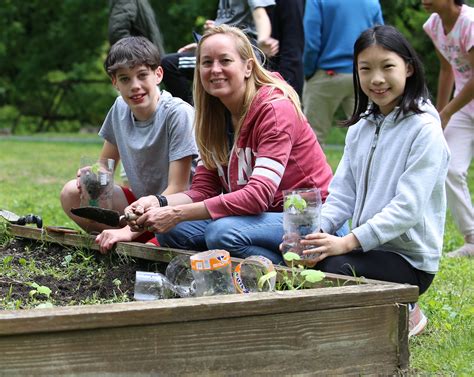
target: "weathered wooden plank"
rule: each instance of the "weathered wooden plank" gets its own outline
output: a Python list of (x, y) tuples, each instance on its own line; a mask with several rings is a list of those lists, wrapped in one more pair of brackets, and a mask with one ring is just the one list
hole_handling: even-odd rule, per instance
[(409, 348), (409, 342), (408, 338), (409, 330), (409, 314), (408, 305), (404, 304), (397, 304), (399, 307), (399, 313), (398, 336), (398, 356), (400, 364), (399, 365), (400, 369), (404, 370), (408, 369), (409, 365), (409, 355), (410, 357)]
[(254, 315), (289, 313), (304, 311), (359, 307), (397, 303), (415, 302), (418, 296), (416, 287), (395, 284), (389, 285), (368, 285), (336, 287), (252, 294), (238, 294), (222, 296), (160, 300), (149, 302), (137, 302), (117, 304), (62, 307), (55, 308), (0, 312), (0, 337), (15, 334), (20, 334), (115, 327), (207, 320), (223, 317), (242, 317)]
[(163, 323), (153, 325), (118, 327), (103, 329), (54, 333), (40, 333), (28, 336), (20, 335), (0, 337), (0, 354), (1, 376), (75, 376), (79, 375), (96, 376), (111, 375), (115, 376), (172, 375), (186, 376), (197, 375), (202, 376), (331, 375), (358, 375), (363, 374), (388, 375), (395, 374), (400, 363), (398, 344), (399, 307), (394, 304), (354, 308), (320, 309), (301, 311), (297, 313), (280, 313), (187, 322)]

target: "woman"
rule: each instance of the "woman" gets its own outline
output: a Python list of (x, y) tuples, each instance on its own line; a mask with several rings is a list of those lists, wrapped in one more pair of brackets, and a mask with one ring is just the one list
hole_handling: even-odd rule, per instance
[(136, 230), (146, 228), (155, 232), (161, 245), (170, 247), (195, 250), (220, 249), (228, 250), (232, 256), (243, 258), (253, 255), (262, 255), (277, 263), (283, 262), (278, 248), (283, 236), (282, 191), (286, 189), (316, 187), (321, 188), (323, 199), (327, 196), (327, 188), (332, 176), (331, 169), (317, 140), (302, 112), (296, 92), (278, 76), (264, 69), (258, 62), (249, 40), (239, 29), (225, 25), (221, 25), (207, 31), (198, 44), (194, 87), (195, 119), (195, 132), (201, 159), (197, 167), (190, 190), (183, 193), (157, 197), (153, 196), (142, 198), (128, 207), (125, 212), (132, 212), (141, 216), (129, 224)]

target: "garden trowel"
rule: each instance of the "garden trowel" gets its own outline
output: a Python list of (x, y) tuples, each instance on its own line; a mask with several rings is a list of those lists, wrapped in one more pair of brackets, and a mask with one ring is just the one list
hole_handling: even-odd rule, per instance
[(120, 213), (114, 210), (107, 209), (96, 207), (88, 206), (90, 207), (85, 207), (71, 208), (71, 213), (77, 216), (85, 218), (104, 224), (114, 227), (120, 226), (124, 226), (126, 221), (133, 220), (137, 218), (132, 215), (120, 215)]
[(21, 225), (32, 224), (36, 224), (37, 228), (42, 228), (43, 224), (42, 218), (39, 216), (31, 214), (24, 216), (20, 216), (10, 211), (6, 210), (0, 209), (0, 216), (7, 220), (9, 222), (13, 224)]

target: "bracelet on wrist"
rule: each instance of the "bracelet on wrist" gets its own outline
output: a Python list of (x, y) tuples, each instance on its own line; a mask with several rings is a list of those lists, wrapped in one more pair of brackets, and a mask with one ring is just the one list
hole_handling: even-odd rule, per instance
[(163, 207), (168, 206), (168, 202), (167, 198), (163, 195), (154, 195), (157, 197), (160, 207)]

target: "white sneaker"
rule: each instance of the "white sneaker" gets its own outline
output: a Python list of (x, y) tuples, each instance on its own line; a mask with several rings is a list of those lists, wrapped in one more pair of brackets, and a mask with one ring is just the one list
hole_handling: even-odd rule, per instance
[(423, 332), (427, 324), (427, 318), (423, 313), (420, 308), (418, 304), (416, 303), (413, 308), (414, 309), (409, 310), (409, 333), (408, 337), (411, 338), (410, 337), (418, 335)]
[(451, 258), (464, 257), (474, 257), (474, 243), (470, 243), (466, 242), (463, 246), (454, 251), (447, 254), (447, 256)]

